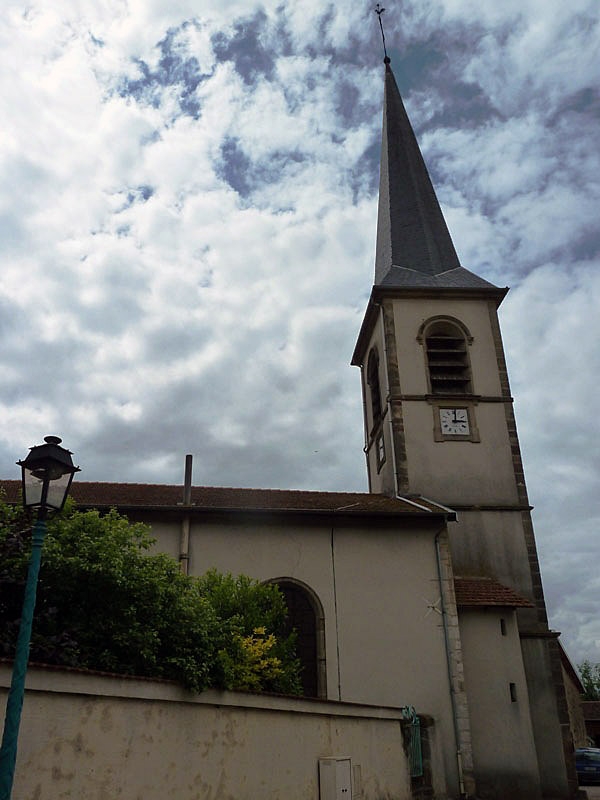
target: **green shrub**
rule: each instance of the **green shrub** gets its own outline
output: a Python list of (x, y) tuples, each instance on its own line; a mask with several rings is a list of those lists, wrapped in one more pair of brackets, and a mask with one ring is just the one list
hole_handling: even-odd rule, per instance
[[(96, 511), (78, 512), (70, 504), (62, 514), (49, 521), (43, 550), (31, 648), (32, 661), (126, 674), (176, 680), (195, 693), (209, 687), (300, 693), (299, 665), (294, 652), (294, 635), (285, 634), (286, 606), (277, 586), (265, 585), (244, 576), (222, 575), (213, 570), (201, 578), (182, 575), (177, 562), (167, 555), (147, 552), (153, 543), (148, 526), (130, 522), (115, 510), (103, 515)], [(23, 511), (0, 501), (0, 654), (10, 658), (14, 652), (30, 549), (31, 527)]]

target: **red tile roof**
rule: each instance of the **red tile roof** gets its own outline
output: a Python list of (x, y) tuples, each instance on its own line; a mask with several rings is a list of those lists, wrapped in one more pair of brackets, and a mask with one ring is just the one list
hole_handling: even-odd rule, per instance
[(483, 577), (456, 577), (454, 581), (457, 606), (465, 607), (487, 606), (510, 607), (534, 607), (532, 602), (512, 589), (503, 585), (492, 579)]
[[(354, 514), (397, 515), (410, 515), (437, 514), (455, 518), (452, 511), (431, 501), (419, 497), (403, 498), (393, 498), (378, 494), (214, 487), (202, 487), (194, 486), (191, 491), (192, 505), (199, 510), (231, 510), (323, 512), (341, 512)], [(171, 509), (182, 506), (184, 488), (180, 485), (109, 483), (74, 481), (70, 493), (79, 505), (86, 507), (115, 507), (123, 509)], [(0, 481), (9, 502), (17, 502), (20, 486), (20, 481)]]

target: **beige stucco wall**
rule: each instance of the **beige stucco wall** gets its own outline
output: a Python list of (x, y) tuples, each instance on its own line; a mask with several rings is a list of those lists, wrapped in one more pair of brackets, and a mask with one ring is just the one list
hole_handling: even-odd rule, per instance
[[(424, 398), (429, 392), (424, 343), (417, 340), (420, 328), (430, 318), (442, 315), (459, 320), (467, 329), (474, 339), (467, 349), (472, 373), (474, 395), (498, 399), (502, 395), (488, 302), (443, 297), (437, 300), (433, 298), (394, 298), (393, 315), (402, 407), (403, 426), (410, 491), (438, 499), (450, 505), (489, 503), (514, 504), (518, 502), (510, 445), (507, 433), (504, 404), (500, 402), (477, 401), (472, 408), (479, 435), (479, 442), (434, 441), (434, 417), (438, 408)], [(394, 459), (389, 424), (384, 424), (383, 429), (386, 451), (386, 463), (378, 472), (375, 448), (371, 447), (367, 454), (372, 492), (393, 493), (394, 481)], [(377, 347), (380, 357), (380, 375), (382, 399), (384, 403), (389, 391), (383, 346), (381, 318), (377, 318), (365, 351), (365, 368), (363, 372), (363, 391), (367, 398), (366, 406), (368, 431), (372, 423), (366, 382), (366, 360), (371, 347)]]
[[(434, 778), (456, 784), (455, 747), (443, 630), (438, 612), (429, 606), (439, 604), (440, 593), (434, 540), (439, 526), (431, 524), (420, 526), (405, 519), (371, 527), (352, 522), (336, 525), (316, 521), (294, 522), (218, 520), (214, 519), (192, 519), (190, 534), (190, 573), (200, 574), (213, 567), (224, 572), (248, 575), (262, 581), (288, 577), (307, 585), (317, 597), (324, 611), (327, 694), (328, 699), (391, 706), (413, 705), (419, 713), (433, 716), (446, 763)], [(178, 523), (155, 522), (152, 529), (160, 548), (172, 552), (179, 535)]]
[(440, 315), (457, 319), (465, 325), (473, 338), (473, 343), (467, 350), (472, 369), (474, 393), (485, 395), (500, 395), (500, 389), (495, 350), (489, 319), (489, 311), (486, 301), (474, 302), (470, 299), (455, 299), (445, 296), (438, 298), (419, 298), (418, 302), (411, 298), (398, 298), (394, 300), (394, 314), (397, 339), (398, 353), (402, 355), (401, 365), (402, 377), (402, 391), (406, 394), (426, 394), (428, 390), (426, 372), (426, 361), (422, 343), (417, 342), (417, 335), (422, 324), (431, 318)]
[(481, 441), (434, 441), (434, 413), (439, 414), (437, 407), (422, 401), (404, 401), (403, 406), (406, 436), (406, 449), (409, 468), (411, 490), (429, 497), (444, 498), (444, 502), (454, 505), (461, 504), (479, 504), (484, 497), (487, 503), (515, 504), (518, 500), (515, 485), (511, 453), (506, 432), (503, 404), (475, 404), (474, 411)]
[(384, 442), (385, 454), (385, 463), (378, 469), (376, 446), (375, 441), (371, 441), (370, 435), (373, 427), (373, 418), (370, 391), (367, 382), (367, 367), (369, 354), (374, 347), (379, 355), (379, 377), (383, 419), (389, 421), (389, 408), (387, 402), (389, 390), (386, 355), (383, 340), (383, 327), (379, 316), (371, 335), (365, 353), (365, 365), (361, 372), (365, 425), (365, 440), (367, 464), (367, 470), (371, 492), (375, 493), (391, 495), (395, 494), (394, 473), (394, 457), (390, 425), (384, 423), (381, 430)]
[[(399, 710), (235, 693), (208, 692), (195, 697), (170, 684), (34, 669), (30, 669), (22, 719), (13, 800), (115, 800), (120, 797), (129, 800), (255, 800), (318, 800), (318, 758), (330, 756), (350, 756), (354, 767), (356, 799), (373, 800), (388, 797), (409, 800), (410, 782), (403, 746)], [(0, 666), (0, 686), (6, 687), (11, 679), (7, 665)]]
[(462, 576), (468, 575), (494, 577), (503, 584), (514, 588), (527, 597), (532, 597), (532, 582), (527, 550), (523, 532), (521, 513), (498, 510), (489, 510), (483, 511), (476, 508), (471, 510), (460, 510), (456, 523), (449, 523), (453, 562), (455, 573)]
[[(507, 434), (504, 407), (501, 402), (480, 402), (473, 408), (480, 437), (480, 442), (433, 441), (433, 416), (436, 409), (423, 399), (403, 401), (407, 455), (411, 490), (450, 504), (481, 503), (484, 497), (487, 503), (517, 503), (512, 457)], [(443, 298), (419, 300), (397, 299), (393, 302), (402, 395), (422, 396), (429, 393), (424, 344), (416, 340), (420, 327), (429, 318), (441, 315), (457, 319), (466, 326), (473, 338), (472, 344), (467, 346), (471, 369), (474, 395), (499, 398), (501, 393), (497, 361), (487, 302)]]
[[(477, 793), (481, 799), (504, 797), (514, 800), (534, 800), (539, 797), (539, 777), (530, 716), (528, 692), (515, 613), (510, 609), (478, 609), (460, 609), (459, 620), (463, 650), (466, 687), (469, 701)], [(511, 700), (510, 683), (515, 686), (516, 700)], [(504, 619), (505, 635), (501, 631), (500, 618)]]

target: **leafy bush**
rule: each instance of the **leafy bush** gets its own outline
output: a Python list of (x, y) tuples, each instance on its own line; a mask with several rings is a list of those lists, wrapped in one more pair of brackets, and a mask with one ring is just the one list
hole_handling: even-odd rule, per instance
[[(103, 516), (97, 511), (78, 512), (71, 505), (59, 516), (49, 521), (43, 550), (31, 649), (31, 661), (80, 667), (122, 674), (174, 679), (196, 693), (210, 687), (300, 693), (299, 664), (294, 653), (294, 637), (285, 633), (286, 604), (276, 586), (264, 585), (245, 576), (235, 578), (212, 571), (200, 578), (182, 575), (177, 562), (169, 556), (147, 552), (153, 543), (148, 526), (131, 522), (114, 510)], [(10, 658), (14, 652), (30, 550), (31, 526), (22, 510), (0, 503), (0, 654)]]
[[(285, 625), (287, 610), (283, 596), (276, 585), (260, 584), (244, 575), (235, 578), (228, 574), (224, 575), (212, 570), (197, 580), (202, 595), (207, 597), (219, 620), (219, 632), (216, 640), (217, 656), (215, 664), (214, 684), (226, 688), (262, 689), (285, 694), (301, 694), (300, 665), (295, 656), (296, 633), (289, 634)], [(268, 666), (256, 657), (260, 649), (260, 636), (268, 638)], [(279, 670), (269, 668), (274, 666), (273, 658), (281, 665)], [(255, 677), (248, 677), (251, 671)]]
[(592, 663), (587, 659), (578, 665), (582, 683), (584, 688), (584, 699), (596, 701), (600, 699), (600, 663)]

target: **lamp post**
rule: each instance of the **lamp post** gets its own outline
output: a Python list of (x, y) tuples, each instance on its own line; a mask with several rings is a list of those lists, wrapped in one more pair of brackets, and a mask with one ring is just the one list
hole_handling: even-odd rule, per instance
[(0, 800), (10, 800), (16, 761), (18, 735), (22, 708), (37, 587), (43, 541), (46, 531), (46, 518), (49, 511), (59, 511), (63, 508), (74, 474), (80, 469), (72, 464), (71, 452), (60, 446), (61, 439), (54, 436), (46, 436), (44, 444), (32, 447), (25, 460), (17, 462), (22, 468), (23, 501), (25, 508), (37, 509), (37, 518), (32, 535), (32, 547), (19, 630), (14, 659), (11, 685), (7, 700), (4, 730), (0, 754)]

